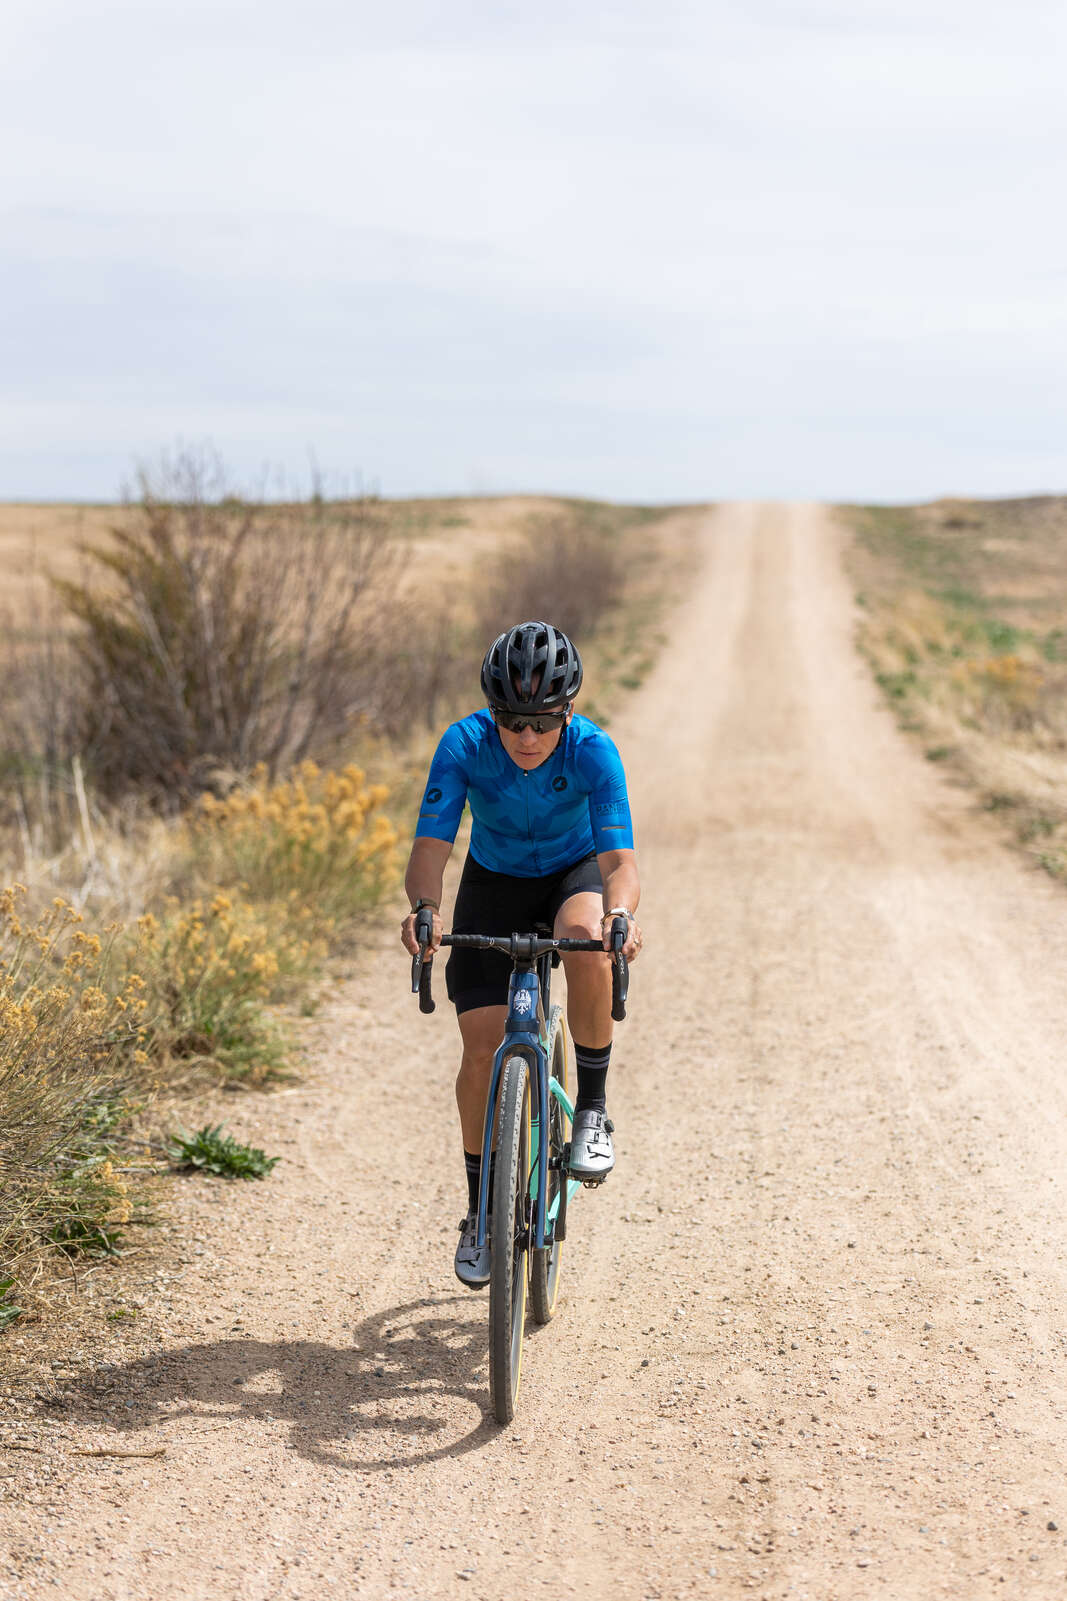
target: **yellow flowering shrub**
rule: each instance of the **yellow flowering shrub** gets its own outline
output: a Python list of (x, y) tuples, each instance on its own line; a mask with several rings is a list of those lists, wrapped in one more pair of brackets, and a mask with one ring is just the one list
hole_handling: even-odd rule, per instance
[(283, 904), (286, 917), (322, 937), (333, 938), (361, 911), (377, 902), (397, 870), (397, 830), (381, 808), (389, 795), (385, 786), (368, 784), (362, 770), (352, 764), (339, 771), (325, 771), (305, 761), (288, 781), (270, 784), (260, 768), (250, 784), (221, 800), (206, 794), (188, 828), (192, 850), (202, 881), (236, 887), (251, 900)]
[(1002, 734), (1030, 730), (1037, 716), (1046, 676), (1043, 664), (1019, 653), (1009, 652), (1004, 654), (967, 657), (956, 662), (952, 670), (951, 678), (964, 713), (974, 724)]
[(128, 1220), (128, 1198), (121, 1177), (103, 1166), (97, 1135), (117, 1117), (116, 1109), (146, 1061), (147, 1004), (144, 981), (130, 963), (120, 977), (112, 941), (83, 929), (81, 914), (60, 898), (36, 916), (26, 911), (26, 889), (17, 884), (0, 891), (0, 1246), (8, 1256), (30, 1238), (51, 1237), (61, 1244), (73, 1237), (66, 1230), (102, 1230), (99, 1240), (110, 1240), (107, 1229)]
[(174, 1059), (212, 1061), (232, 1075), (262, 1078), (283, 1064), (285, 1040), (279, 1023), (266, 1009), (283, 981), (307, 971), (321, 953), (315, 942), (237, 897), (219, 892), (209, 900), (199, 899), (183, 904), (172, 898), (161, 918), (149, 913), (138, 921), (138, 956), (148, 976), (156, 1025), (153, 1046), (157, 1054)]
[(79, 913), (59, 899), (41, 915), (27, 913), (25, 891), (16, 885), (0, 893), (0, 1246), (11, 1257), (46, 1240), (66, 1252), (112, 1252), (140, 1203), (113, 1159), (133, 1086), (187, 1077), (190, 1065), (208, 1063), (228, 1077), (258, 1082), (284, 1067), (288, 1040), (274, 1005), (311, 976), (357, 915), (378, 900), (396, 870), (397, 832), (382, 809), (388, 793), (353, 766), (332, 773), (305, 762), (288, 781), (270, 784), (262, 771), (224, 801), (207, 796), (178, 833), (179, 882), (190, 887), (132, 925), (101, 935), (84, 927)]

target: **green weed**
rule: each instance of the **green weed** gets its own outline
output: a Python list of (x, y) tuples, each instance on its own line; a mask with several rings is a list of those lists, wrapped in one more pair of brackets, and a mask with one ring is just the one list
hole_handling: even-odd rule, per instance
[(994, 791), (987, 794), (984, 800), (984, 806), (986, 810), (995, 813), (1017, 809), (1023, 802), (1021, 797), (1016, 794)]
[(876, 673), (876, 680), (888, 696), (895, 701), (903, 701), (917, 687), (918, 681), (916, 673), (910, 669), (896, 672), (883, 671)]
[(280, 1158), (266, 1156), (262, 1150), (239, 1143), (230, 1136), (222, 1136), (222, 1125), (206, 1126), (195, 1134), (179, 1133), (173, 1134), (168, 1154), (169, 1159), (178, 1169), (207, 1171), (219, 1176), (251, 1179), (261, 1179), (272, 1170)]
[(73, 1217), (55, 1225), (49, 1232), (47, 1237), (50, 1243), (56, 1246), (67, 1256), (111, 1257), (119, 1254), (119, 1231), (77, 1217)]
[(16, 1282), (14, 1278), (8, 1278), (0, 1281), (0, 1332), (21, 1316), (23, 1309), (7, 1300), (7, 1295)]

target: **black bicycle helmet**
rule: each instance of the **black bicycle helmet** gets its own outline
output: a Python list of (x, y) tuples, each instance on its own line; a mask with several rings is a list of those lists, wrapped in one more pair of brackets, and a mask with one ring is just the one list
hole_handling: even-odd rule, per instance
[(494, 641), (484, 659), (481, 675), (481, 685), (489, 706), (500, 711), (542, 711), (574, 699), (584, 678), (581, 657), (567, 635), (542, 621), (526, 621), (507, 630)]

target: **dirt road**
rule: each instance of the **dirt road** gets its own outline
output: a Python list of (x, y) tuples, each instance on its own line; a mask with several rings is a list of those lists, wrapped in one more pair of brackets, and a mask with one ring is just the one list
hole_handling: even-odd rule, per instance
[[(10, 1595), (156, 1601), (190, 1598), (524, 1596), (664, 1597), (1062, 1596), (1067, 1588), (1067, 1090), (1067, 897), (1016, 861), (895, 728), (851, 647), (852, 609), (833, 521), (817, 508), (729, 506), (706, 516), (702, 566), (656, 671), (614, 728), (630, 771), (644, 874), (646, 943), (611, 1076), (620, 1160), (610, 1184), (575, 1207), (559, 1319), (528, 1339), (519, 1421), (507, 1431), (486, 1421), (485, 1298), (460, 1291), (450, 1264), (464, 1193), (450, 1092), (455, 1027), (444, 1006), (428, 1021), (405, 994), (405, 967), (391, 924), (317, 1029), (316, 1077), (278, 1099), (243, 1106), (244, 1128), (287, 1159), (268, 1182), (214, 1204), (206, 1182), (189, 1203), (190, 1250), (163, 1294), (158, 1355), (111, 1374), (103, 1394), (81, 1381), (54, 1417), (55, 1454), (30, 1500), (5, 1512)], [(74, 1457), (77, 1446), (167, 1447), (158, 1460)]]

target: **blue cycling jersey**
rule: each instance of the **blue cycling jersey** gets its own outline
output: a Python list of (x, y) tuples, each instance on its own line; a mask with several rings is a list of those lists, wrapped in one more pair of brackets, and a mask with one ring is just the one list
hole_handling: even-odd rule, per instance
[(590, 853), (633, 847), (633, 833), (623, 768), (615, 743), (596, 725), (582, 716), (572, 716), (551, 756), (535, 769), (524, 771), (506, 753), (489, 709), (482, 709), (451, 725), (441, 739), (432, 762), (415, 835), (454, 841), (465, 803), (470, 803), (473, 823), (470, 850), (475, 859), (488, 870), (520, 877), (545, 876), (569, 866)]

